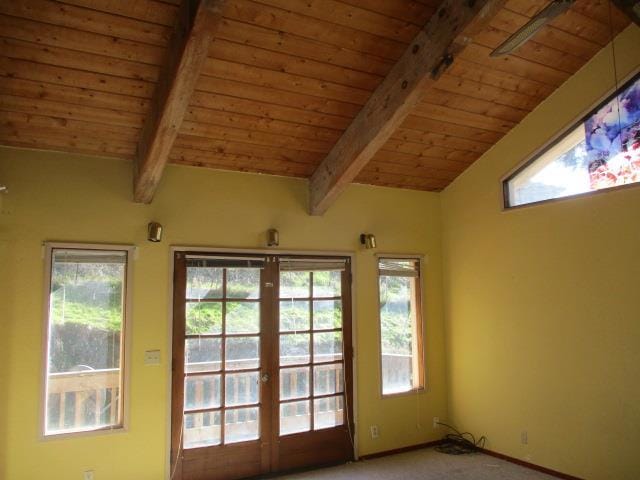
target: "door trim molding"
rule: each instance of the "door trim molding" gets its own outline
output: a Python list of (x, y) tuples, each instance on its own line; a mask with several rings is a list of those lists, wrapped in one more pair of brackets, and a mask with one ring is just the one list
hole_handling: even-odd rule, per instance
[(353, 439), (353, 451), (354, 461), (358, 461), (358, 412), (356, 407), (358, 399), (358, 390), (356, 361), (357, 357), (357, 327), (356, 316), (357, 310), (354, 292), (356, 287), (356, 252), (340, 250), (307, 250), (267, 248), (243, 248), (203, 246), (170, 245), (168, 250), (169, 274), (167, 308), (167, 334), (165, 370), (168, 379), (167, 386), (167, 392), (168, 406), (165, 418), (166, 437), (165, 448), (165, 480), (171, 480), (171, 446), (172, 392), (173, 378), (171, 361), (173, 349), (173, 317), (174, 311), (173, 307), (174, 283), (174, 257), (176, 252), (230, 253), (240, 254), (285, 255), (334, 256), (350, 257), (352, 283), (351, 288), (351, 324), (353, 357), (351, 361), (352, 365), (352, 406), (354, 430), (351, 434)]

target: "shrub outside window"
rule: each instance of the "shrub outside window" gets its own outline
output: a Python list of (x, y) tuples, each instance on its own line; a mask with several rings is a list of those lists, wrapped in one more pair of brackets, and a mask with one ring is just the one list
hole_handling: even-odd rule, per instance
[(381, 369), (382, 395), (391, 395), (418, 390), (424, 387), (423, 345), (420, 273), (420, 260), (416, 258), (392, 258), (387, 257), (378, 259), (379, 286)]
[(640, 182), (640, 75), (636, 75), (583, 119), (567, 131), (541, 153), (535, 156), (504, 181), (504, 201), (507, 208), (616, 187)]
[(44, 420), (44, 436), (120, 428), (124, 427), (124, 366), (129, 273), (132, 247), (47, 244), (46, 361)]

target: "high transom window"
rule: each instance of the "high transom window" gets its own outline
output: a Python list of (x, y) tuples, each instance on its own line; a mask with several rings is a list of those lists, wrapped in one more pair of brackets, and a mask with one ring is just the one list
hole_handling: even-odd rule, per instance
[(512, 207), (590, 192), (640, 182), (640, 75), (636, 75), (635, 78), (625, 84), (576, 125), (568, 130), (556, 141), (541, 153), (535, 156), (507, 179), (504, 183), (505, 207)]

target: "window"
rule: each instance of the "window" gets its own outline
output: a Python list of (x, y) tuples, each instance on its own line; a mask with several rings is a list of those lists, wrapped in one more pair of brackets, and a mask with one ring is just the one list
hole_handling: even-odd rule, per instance
[(123, 427), (124, 345), (126, 318), (128, 266), (132, 249), (124, 247), (72, 246), (48, 244), (47, 249), (47, 336), (44, 435), (49, 435), (117, 428)]
[(534, 157), (504, 181), (505, 207), (512, 207), (640, 182), (640, 76), (636, 76), (605, 101), (540, 154)]
[(421, 389), (424, 383), (420, 274), (420, 260), (416, 258), (380, 258), (378, 262), (379, 280), (380, 328), (382, 383), (382, 395), (389, 395)]

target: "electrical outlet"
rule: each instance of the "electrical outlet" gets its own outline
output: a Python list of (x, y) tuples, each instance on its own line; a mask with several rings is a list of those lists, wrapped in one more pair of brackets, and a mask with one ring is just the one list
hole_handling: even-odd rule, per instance
[(377, 425), (374, 425), (370, 426), (370, 434), (372, 439), (376, 439), (379, 438), (379, 429)]
[(94, 480), (94, 471), (92, 470), (88, 470), (83, 472), (83, 480)]
[(439, 423), (440, 421), (439, 417), (433, 417), (433, 429), (437, 429), (439, 427)]
[(521, 434), (521, 442), (523, 445), (527, 445), (528, 443), (528, 432), (526, 431), (522, 431)]

